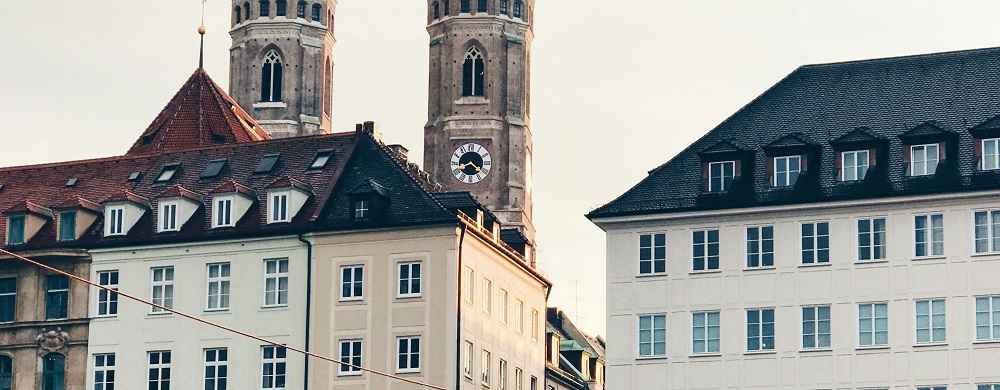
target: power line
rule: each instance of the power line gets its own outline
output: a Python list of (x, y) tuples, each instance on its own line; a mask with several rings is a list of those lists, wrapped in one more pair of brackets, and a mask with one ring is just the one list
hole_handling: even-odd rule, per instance
[(272, 345), (277, 346), (315, 358), (347, 366), (377, 375), (398, 380), (436, 390), (449, 390), (445, 388), (409, 379), (340, 361), (332, 358), (317, 354), (301, 349), (281, 344), (265, 338), (231, 328), (184, 313), (134, 296), (93, 282), (87, 279), (76, 276), (3, 249), (0, 249), (0, 254), (8, 255), (25, 262), (98, 288), (159, 309), (229, 332)]

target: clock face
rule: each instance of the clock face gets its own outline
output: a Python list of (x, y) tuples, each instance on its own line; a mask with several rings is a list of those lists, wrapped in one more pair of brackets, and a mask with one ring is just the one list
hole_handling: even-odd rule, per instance
[(485, 147), (475, 143), (466, 143), (455, 150), (451, 158), (450, 168), (454, 176), (460, 181), (464, 183), (471, 184), (477, 183), (485, 178), (489, 173), (492, 168), (492, 157)]

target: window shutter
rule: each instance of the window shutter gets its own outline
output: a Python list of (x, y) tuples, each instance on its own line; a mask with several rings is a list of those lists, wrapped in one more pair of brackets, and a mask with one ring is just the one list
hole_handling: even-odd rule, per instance
[(983, 139), (974, 139), (974, 149), (973, 151), (977, 161), (981, 160), (981, 159), (983, 152)]
[(902, 157), (903, 161), (905, 164), (909, 164), (911, 162), (912, 158), (912, 145), (905, 145), (903, 146)]
[(274, 69), (273, 90), (273, 97), (272, 101), (278, 102), (282, 101), (282, 72), (283, 68), (282, 63), (278, 62), (273, 68)]
[(799, 167), (800, 171), (804, 173), (808, 171), (809, 163), (809, 157), (811, 157), (807, 154), (804, 154), (799, 156), (800, 158), (800, 162)]
[(702, 175), (703, 191), (708, 191), (709, 175), (709, 163), (703, 161), (702, 166)]
[(877, 163), (876, 149), (870, 149), (868, 150), (869, 154), (869, 165), (876, 165)]
[(734, 178), (742, 177), (741, 176), (741, 166), (743, 161), (741, 160), (735, 160), (734, 163)]
[(270, 98), (271, 82), (270, 80), (272, 65), (271, 63), (264, 63), (262, 67), (261, 97), (260, 102), (266, 102), (271, 101)]
[(939, 160), (942, 160), (946, 159), (946, 142), (941, 142), (939, 143), (938, 144), (938, 150)]

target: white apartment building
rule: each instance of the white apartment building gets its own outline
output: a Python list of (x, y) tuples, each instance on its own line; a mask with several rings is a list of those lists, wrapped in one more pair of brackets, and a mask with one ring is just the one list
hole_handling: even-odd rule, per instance
[(679, 389), (760, 388), (807, 389), (1000, 389), (1000, 255), (1000, 127), (996, 121), (1000, 112), (1000, 49), (979, 50), (801, 67), (620, 197), (587, 215), (607, 233), (608, 315), (607, 383), (609, 388)]

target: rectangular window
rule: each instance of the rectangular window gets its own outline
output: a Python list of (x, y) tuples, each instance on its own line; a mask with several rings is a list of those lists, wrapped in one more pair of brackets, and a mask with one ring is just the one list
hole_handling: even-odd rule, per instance
[(177, 208), (179, 204), (176, 202), (168, 202), (160, 204), (160, 231), (175, 231), (179, 230), (177, 226)]
[(289, 264), (288, 259), (269, 259), (264, 261), (264, 307), (285, 306), (288, 304), (289, 276)]
[(207, 267), (207, 310), (225, 310), (229, 309), (230, 299), (230, 263), (220, 263), (216, 264), (209, 264)]
[(355, 220), (363, 220), (368, 219), (369, 215), (370, 207), (369, 201), (365, 200), (356, 200), (354, 203), (354, 207), (353, 212)]
[(642, 315), (638, 316), (639, 324), (638, 348), (640, 357), (651, 356), (662, 356), (666, 354), (666, 315), (662, 314), (656, 315)]
[(148, 390), (169, 390), (170, 386), (171, 370), (170, 366), (171, 362), (171, 351), (152, 351), (148, 353)]
[(996, 138), (991, 139), (982, 139), (982, 153), (980, 169), (985, 170), (995, 170), (1000, 169), (1000, 139)]
[(260, 10), (260, 15), (261, 17), (265, 17), (269, 16), (270, 1), (268, 0), (263, 0), (259, 2)]
[(978, 384), (976, 390), (1000, 390), (1000, 384)]
[(886, 303), (859, 304), (859, 346), (884, 346), (888, 345), (888, 311)]
[[(152, 291), (151, 295), (153, 303), (168, 308), (172, 308), (173, 295), (174, 267), (160, 267), (158, 268), (152, 268), (152, 281), (151, 285)], [(150, 308), (152, 313), (162, 313), (166, 311), (159, 307), (154, 306)]]
[(651, 233), (649, 234), (640, 234), (639, 239), (639, 273), (643, 274), (664, 273), (666, 264), (665, 245), (665, 233)]
[(537, 377), (533, 376), (530, 379), (530, 390), (538, 390), (537, 388), (538, 382)]
[[(117, 315), (118, 307), (118, 294), (101, 288), (98, 292), (97, 313), (98, 316), (113, 316)], [(100, 285), (117, 291), (119, 282), (119, 270), (111, 270), (109, 271), (100, 271), (97, 273), (98, 281)]]
[(420, 338), (416, 336), (397, 337), (397, 373), (412, 373), (420, 371)]
[(73, 210), (68, 212), (63, 212), (59, 214), (59, 241), (71, 241), (76, 240), (77, 221), (77, 213)]
[(986, 211), (978, 211), (974, 213), (975, 249), (976, 253), (991, 253), (1000, 252), (1000, 210), (990, 210)]
[(499, 359), (499, 390), (507, 390), (508, 374), (507, 361), (503, 359)]
[(988, 297), (977, 297), (975, 302), (976, 308), (975, 318), (976, 328), (976, 340), (1000, 340), (1000, 296), (990, 296)]
[(917, 390), (947, 390), (947, 386), (920, 386), (922, 387), (917, 387)]
[(416, 262), (403, 262), (399, 263), (399, 282), (398, 297), (404, 298), (415, 297), (419, 297), (421, 294), (421, 269), (422, 263), (418, 261)]
[(810, 264), (829, 263), (829, 222), (815, 222), (813, 223), (802, 223), (801, 228), (801, 258), (802, 264)]
[(937, 300), (920, 300), (916, 301), (915, 319), (916, 327), (916, 343), (942, 343), (946, 341), (945, 300), (939, 299)]
[(735, 161), (727, 161), (723, 162), (715, 162), (709, 163), (709, 175), (708, 192), (723, 192), (729, 190), (735, 177)]
[(276, 16), (286, 16), (286, 5), (287, 5), (286, 1), (282, 0), (278, 0), (276, 3)]
[(204, 381), (206, 390), (226, 390), (228, 379), (228, 350), (225, 348), (215, 348), (213, 349), (206, 349), (204, 354), (205, 358), (205, 366), (204, 370), (205, 376)]
[(693, 232), (693, 271), (719, 270), (719, 230), (697, 230)]
[(108, 226), (108, 235), (120, 235), (124, 234), (123, 224), (124, 226), (124, 216), (125, 210), (124, 206), (118, 206), (114, 207), (109, 207), (106, 225)]
[(911, 166), (910, 175), (914, 176), (933, 175), (936, 171), (939, 160), (939, 144), (928, 144), (926, 145), (917, 145), (911, 146)]
[(466, 340), (464, 343), (464, 347), (463, 372), (466, 377), (471, 379), (473, 376), (473, 355), (474, 347), (472, 342)]
[(287, 361), (287, 352), (286, 348), (277, 346), (264, 346), (262, 349), (262, 389), (285, 389), (286, 383)]
[(515, 384), (516, 390), (523, 390), (523, 370), (520, 368), (515, 368)]
[(269, 223), (287, 222), (289, 221), (288, 210), (288, 202), (289, 192), (280, 192), (278, 193), (273, 193), (270, 199), (271, 211)]
[(746, 235), (747, 240), (746, 244), (747, 252), (747, 268), (774, 267), (774, 239), (773, 226), (761, 226), (759, 227), (748, 227)]
[(772, 184), (776, 187), (794, 186), (797, 180), (801, 170), (801, 156), (785, 156), (774, 158), (774, 178)]
[(470, 4), (471, 0), (460, 0), (460, 12), (463, 13), (469, 13), (471, 9), (471, 8)]
[(483, 283), (483, 288), (482, 295), (483, 299), (482, 304), (483, 308), (483, 312), (487, 314), (491, 314), (492, 308), (492, 281), (484, 278)]
[(114, 353), (107, 354), (94, 354), (94, 390), (114, 390), (115, 386), (115, 355)]
[(6, 278), (0, 278), (0, 323), (13, 322), (15, 318), (16, 306), (17, 299), (16, 295), (17, 279), (14, 277), (10, 277)]
[(25, 243), (25, 216), (11, 216), (8, 220), (8, 237), (7, 241), (8, 245), (16, 245)]
[(353, 265), (349, 266), (341, 266), (341, 283), (342, 287), (341, 292), (341, 300), (359, 300), (363, 298), (363, 289), (364, 269), (364, 265)]
[(233, 198), (229, 197), (216, 199), (214, 213), (215, 217), (214, 219), (215, 223), (213, 227), (229, 227), (233, 226), (232, 215), (232, 210)]
[(500, 289), (499, 313), (500, 317), (500, 321), (505, 324), (507, 323), (508, 319), (508, 293), (505, 289)]
[(474, 281), (475, 273), (472, 268), (467, 267), (465, 270), (464, 281), (465, 281), (463, 294), (467, 303), (474, 303)]
[(353, 375), (361, 375), (362, 371), (358, 367), (361, 367), (362, 363), (362, 340), (358, 339), (353, 340), (344, 340), (340, 341), (340, 361), (350, 364), (356, 367), (341, 364), (339, 370), (338, 375), (342, 376)]
[(752, 309), (746, 311), (747, 315), (747, 351), (773, 351), (775, 339), (774, 326), (775, 322), (774, 313), (774, 309)]
[(539, 313), (536, 309), (532, 309), (531, 314), (531, 322), (532, 320), (531, 327), (532, 327), (531, 332), (531, 339), (536, 341), (538, 340), (539, 322)]
[(488, 387), (490, 386), (491, 364), (491, 353), (486, 350), (482, 350), (482, 362), (481, 366), (482, 370), (481, 377), (483, 386)]
[(720, 329), (720, 312), (716, 311), (714, 312), (697, 312), (692, 314), (692, 353), (697, 354), (712, 354), (720, 352), (720, 340), (721, 336)]
[(68, 318), (68, 305), (69, 277), (62, 275), (48, 275), (46, 278), (46, 320), (51, 320), (64, 319)]
[(523, 333), (523, 302), (518, 298), (515, 302), (515, 330), (519, 333)]
[(859, 181), (864, 179), (869, 167), (869, 150), (861, 150), (859, 151), (852, 151), (842, 152), (842, 166), (841, 181)]
[(944, 239), (943, 214), (934, 214), (932, 215), (916, 215), (914, 221), (914, 227), (915, 257), (940, 256), (944, 256)]
[(821, 348), (830, 348), (831, 344), (831, 306), (802, 307), (802, 348), (806, 349)]
[(509, 14), (508, 0), (500, 0), (500, 14), (505, 15)]
[(886, 258), (886, 244), (885, 240), (886, 234), (886, 222), (885, 218), (871, 218), (867, 219), (858, 219), (858, 261), (878, 260), (882, 260)]

